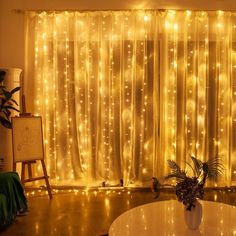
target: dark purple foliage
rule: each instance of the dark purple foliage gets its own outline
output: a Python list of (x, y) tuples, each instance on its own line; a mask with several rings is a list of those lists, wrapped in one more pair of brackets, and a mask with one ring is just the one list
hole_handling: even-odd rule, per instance
[(204, 194), (203, 188), (203, 184), (200, 184), (197, 178), (195, 177), (191, 177), (193, 178), (186, 177), (181, 181), (177, 183), (176, 188), (176, 194), (178, 201), (183, 202), (183, 203), (186, 207), (187, 210), (191, 211), (191, 208), (195, 206), (194, 203), (195, 202), (197, 198), (202, 199)]

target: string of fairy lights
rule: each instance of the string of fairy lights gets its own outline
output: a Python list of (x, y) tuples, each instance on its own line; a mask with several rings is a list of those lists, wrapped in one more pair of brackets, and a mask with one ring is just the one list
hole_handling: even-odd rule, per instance
[(151, 180), (153, 175), (162, 176), (168, 172), (167, 159), (176, 160), (182, 167), (189, 159), (189, 155), (194, 155), (203, 161), (216, 155), (220, 155), (227, 170), (220, 184), (231, 185), (236, 179), (236, 174), (234, 157), (236, 148), (235, 134), (236, 120), (235, 72), (236, 62), (235, 45), (236, 15), (230, 12), (178, 11), (169, 10), (165, 12), (153, 10), (139, 10), (135, 11), (115, 11), (35, 13), (34, 21), (35, 41), (34, 49), (35, 69), (35, 114), (43, 116), (45, 150), (47, 167), (52, 181), (59, 185), (78, 184), (91, 185), (103, 182), (109, 185), (116, 184), (122, 178), (126, 185), (142, 185)]

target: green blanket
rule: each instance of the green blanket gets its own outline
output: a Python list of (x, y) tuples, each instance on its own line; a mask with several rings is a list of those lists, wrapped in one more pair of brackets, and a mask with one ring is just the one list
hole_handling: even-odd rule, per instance
[(27, 208), (27, 202), (26, 198), (24, 194), (24, 190), (20, 182), (19, 175), (15, 172), (7, 172), (5, 173), (0, 173), (0, 228), (2, 228), (12, 223), (15, 218), (16, 214), (20, 211), (28, 209)]

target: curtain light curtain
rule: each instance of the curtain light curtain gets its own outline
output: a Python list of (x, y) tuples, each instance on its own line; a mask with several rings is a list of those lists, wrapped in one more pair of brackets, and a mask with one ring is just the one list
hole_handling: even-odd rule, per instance
[(168, 159), (176, 160), (179, 165), (184, 168), (185, 162), (190, 160), (190, 154), (204, 161), (218, 155), (222, 159), (225, 169), (223, 178), (214, 185), (232, 185), (236, 179), (235, 153), (236, 147), (236, 112), (235, 105), (236, 99), (235, 78), (236, 56), (235, 51), (236, 47), (235, 40), (236, 33), (235, 14), (230, 12), (150, 11), (137, 11), (60, 12), (49, 13), (45, 12), (39, 13), (31, 12), (27, 13), (27, 30), (26, 85), (24, 89), (27, 97), (34, 98), (27, 101), (32, 112), (43, 117), (46, 160), (48, 171), (53, 183), (61, 185), (98, 185), (102, 182), (112, 185), (117, 185), (122, 178), (126, 186), (143, 186), (150, 183), (153, 176), (161, 177), (167, 174), (169, 170), (167, 164)]

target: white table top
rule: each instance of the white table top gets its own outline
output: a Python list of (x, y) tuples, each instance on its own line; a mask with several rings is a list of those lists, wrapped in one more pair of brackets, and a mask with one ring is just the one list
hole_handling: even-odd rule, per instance
[(204, 235), (209, 236), (236, 235), (236, 207), (234, 206), (228, 205), (221, 203), (205, 201), (201, 201), (203, 208), (203, 215), (202, 222), (198, 230), (188, 230), (184, 221), (184, 208), (183, 204), (175, 200), (171, 200), (167, 201), (161, 201), (143, 205), (132, 209), (119, 216), (112, 224), (109, 230), (109, 236), (153, 236), (151, 235), (159, 236), (193, 236)]

